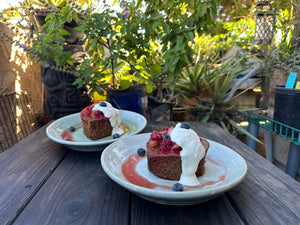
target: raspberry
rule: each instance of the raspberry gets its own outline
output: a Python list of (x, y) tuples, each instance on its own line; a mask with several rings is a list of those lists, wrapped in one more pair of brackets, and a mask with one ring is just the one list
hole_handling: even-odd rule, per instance
[(100, 119), (104, 118), (104, 116), (103, 112), (102, 112), (98, 110), (93, 110), (90, 116), (94, 118), (96, 118)]
[(167, 127), (165, 127), (161, 130), (164, 131), (168, 131), (169, 128)]
[(155, 131), (153, 131), (151, 135), (151, 139), (154, 141), (158, 141), (161, 140), (161, 134), (160, 136), (159, 132)]
[(168, 130), (168, 134), (169, 134), (173, 131), (174, 127), (172, 125)]
[(168, 138), (166, 139), (164, 139), (160, 141), (161, 152), (162, 151), (164, 153), (169, 153), (171, 151), (173, 143), (172, 145), (172, 143), (170, 139)]
[(94, 112), (94, 116), (98, 118), (102, 115), (101, 114), (99, 110), (97, 110)]
[(93, 108), (93, 105), (91, 105), (86, 108), (87, 113), (91, 113)]

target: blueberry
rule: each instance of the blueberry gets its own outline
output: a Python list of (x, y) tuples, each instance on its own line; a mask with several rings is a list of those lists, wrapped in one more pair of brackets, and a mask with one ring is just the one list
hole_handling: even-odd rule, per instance
[(172, 187), (173, 191), (183, 191), (184, 189), (183, 185), (180, 183), (175, 183)]
[(163, 139), (167, 139), (170, 138), (170, 135), (167, 133), (163, 133), (165, 134), (162, 134), (161, 138)]
[(180, 127), (184, 129), (190, 129), (190, 127), (189, 123), (185, 122), (183, 122)]
[(99, 105), (103, 107), (106, 107), (107, 106), (106, 102), (100, 102)]
[(68, 129), (72, 132), (76, 131), (75, 130), (75, 128), (76, 127), (72, 126)]
[(140, 148), (137, 150), (137, 154), (140, 156), (145, 156), (146, 151), (144, 150), (146, 149)]
[(113, 135), (113, 139), (119, 138), (121, 136), (117, 133)]

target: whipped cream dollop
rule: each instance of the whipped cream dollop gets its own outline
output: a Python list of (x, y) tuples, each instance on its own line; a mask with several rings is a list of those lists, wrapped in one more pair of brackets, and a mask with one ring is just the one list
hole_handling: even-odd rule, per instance
[(182, 149), (180, 152), (182, 163), (182, 173), (179, 181), (182, 185), (193, 186), (199, 185), (200, 183), (198, 179), (195, 174), (198, 167), (200, 161), (205, 155), (205, 149), (202, 144), (199, 137), (195, 131), (191, 129), (182, 128), (181, 125), (183, 123), (178, 123), (175, 127), (170, 134), (171, 140), (181, 147)]
[(105, 104), (106, 102), (106, 106), (102, 106), (99, 104), (94, 104), (94, 106), (92, 110), (98, 110), (102, 111), (105, 117), (109, 118), (110, 123), (113, 129), (112, 131), (112, 135), (117, 134), (122, 135), (124, 132), (122, 128), (120, 128), (121, 120), (120, 114), (121, 114), (120, 110), (119, 110), (115, 108), (108, 102), (104, 101)]

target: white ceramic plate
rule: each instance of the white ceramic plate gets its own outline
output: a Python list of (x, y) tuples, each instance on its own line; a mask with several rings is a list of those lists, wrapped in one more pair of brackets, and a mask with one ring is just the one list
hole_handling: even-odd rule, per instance
[[(205, 174), (201, 177), (198, 178), (201, 184), (207, 184), (205, 187), (198, 187), (190, 189), (186, 186), (184, 191), (180, 192), (176, 192), (172, 190), (172, 186), (176, 181), (165, 180), (157, 177), (150, 172), (147, 168), (147, 160), (145, 156), (135, 167), (137, 173), (151, 182), (159, 186), (169, 187), (167, 189), (156, 187), (153, 189), (140, 186), (130, 182), (124, 176), (122, 170), (123, 163), (131, 156), (136, 153), (138, 148), (146, 148), (146, 143), (150, 137), (150, 133), (145, 133), (123, 138), (106, 147), (101, 156), (101, 164), (104, 170), (111, 179), (123, 187), (135, 194), (145, 199), (159, 203), (174, 205), (185, 205), (201, 203), (216, 197), (240, 183), (246, 174), (247, 169), (247, 165), (244, 159), (237, 153), (231, 149), (214, 141), (208, 140), (210, 144), (210, 147), (207, 153), (207, 159), (205, 164), (206, 170)], [(207, 182), (218, 182), (209, 186)], [(222, 180), (218, 180), (222, 175), (223, 179)]]
[[(121, 121), (122, 121), (121, 125), (127, 129), (125, 133), (118, 139), (114, 139), (110, 136), (105, 138), (96, 140), (92, 140), (88, 138), (84, 135), (82, 126), (80, 127), (81, 123), (80, 113), (72, 114), (59, 119), (53, 122), (47, 127), (46, 132), (47, 136), (54, 141), (60, 143), (73, 150), (88, 152), (95, 151), (100, 151), (104, 149), (107, 145), (117, 140), (122, 139), (127, 136), (130, 136), (138, 133), (144, 129), (147, 123), (145, 117), (137, 113), (130, 111), (125, 110), (121, 110)], [(64, 140), (61, 136), (64, 131), (69, 129), (72, 126), (79, 126), (80, 128), (76, 130), (73, 134), (74, 141), (70, 141)]]

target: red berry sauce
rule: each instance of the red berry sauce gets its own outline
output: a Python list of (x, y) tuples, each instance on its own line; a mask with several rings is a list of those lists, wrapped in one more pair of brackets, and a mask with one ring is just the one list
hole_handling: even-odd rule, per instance
[(82, 117), (86, 117), (96, 119), (107, 119), (107, 120), (110, 118), (105, 117), (102, 111), (98, 110), (92, 110), (94, 106), (95, 105), (92, 105), (88, 106), (81, 111), (80, 116)]
[[(68, 129), (64, 130), (65, 131), (61, 134), (61, 138), (66, 141), (74, 141), (73, 136), (74, 131), (70, 131), (69, 127)], [(75, 128), (75, 130), (77, 130), (81, 128), (82, 128), (82, 124), (78, 124), (74, 126)]]
[(170, 135), (171, 131), (175, 128), (173, 127), (169, 127), (171, 128), (163, 128), (162, 131), (158, 132), (159, 131), (153, 131), (151, 135), (150, 139), (148, 143), (148, 150), (151, 150), (158, 151), (158, 155), (173, 155), (180, 156), (180, 151), (183, 149), (174, 142), (172, 142), (170, 136), (167, 138), (162, 138), (163, 135), (166, 134)]
[[(151, 182), (141, 175), (137, 173), (136, 169), (137, 165), (144, 157), (140, 156), (137, 154), (131, 154), (121, 166), (121, 170), (125, 178), (131, 183), (135, 185), (151, 189), (154, 189), (159, 187), (164, 189), (171, 190), (172, 190), (172, 187), (168, 186), (161, 185)], [(210, 181), (206, 181), (206, 182), (196, 186), (184, 186), (184, 190), (186, 191), (194, 189), (203, 188), (210, 185), (213, 185), (220, 182), (224, 181), (226, 177), (226, 173), (220, 175), (218, 180)], [(206, 160), (213, 164), (217, 165), (221, 167), (221, 165), (217, 162), (206, 156)]]
[[(136, 166), (143, 158), (144, 157), (137, 155), (139, 154), (134, 154), (130, 156), (129, 156), (127, 160), (123, 163), (121, 169), (123, 174), (128, 181), (133, 184), (143, 187), (153, 189), (159, 186), (159, 185), (156, 184), (149, 181), (145, 178), (137, 173), (136, 170)], [(170, 187), (166, 186), (161, 186), (159, 187), (170, 189)]]

